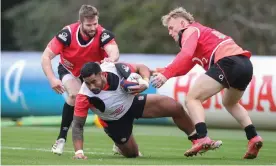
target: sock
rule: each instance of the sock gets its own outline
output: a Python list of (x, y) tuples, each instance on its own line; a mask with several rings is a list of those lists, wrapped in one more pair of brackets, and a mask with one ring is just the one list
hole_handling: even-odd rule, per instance
[(255, 137), (256, 135), (257, 137), (257, 133), (255, 128), (253, 124), (249, 125), (243, 129), (245, 130), (247, 139), (249, 140)]
[(65, 101), (64, 107), (63, 105), (62, 119), (60, 128), (60, 132), (58, 138), (58, 139), (63, 138), (66, 140), (68, 131), (71, 124), (73, 120), (74, 108), (74, 106), (72, 106), (68, 105)]
[(188, 136), (188, 140), (193, 141), (193, 140), (197, 140), (198, 138), (198, 134), (196, 133), (193, 134)]
[(199, 122), (201, 123), (197, 123), (195, 126), (196, 130), (198, 134), (198, 138), (203, 138), (207, 136), (207, 127), (205, 123), (203, 122)]

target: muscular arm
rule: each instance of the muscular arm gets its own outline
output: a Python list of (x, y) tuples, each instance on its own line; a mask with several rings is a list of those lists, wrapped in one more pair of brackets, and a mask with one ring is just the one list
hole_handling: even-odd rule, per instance
[(42, 55), (41, 60), (41, 62), (42, 68), (45, 74), (49, 80), (53, 79), (55, 76), (52, 67), (51, 60), (56, 56), (63, 50), (64, 46), (64, 44), (59, 41), (55, 36), (48, 44)]
[(113, 62), (117, 62), (119, 58), (119, 50), (118, 46), (114, 40), (114, 38), (112, 42), (111, 40), (105, 47), (104, 45), (104, 50), (105, 50), (108, 56)]
[(141, 75), (143, 79), (147, 81), (148, 83), (149, 81), (149, 79), (151, 75), (150, 69), (145, 65), (143, 64), (130, 64), (130, 67), (131, 65), (134, 71), (135, 72)]
[(53, 53), (51, 49), (47, 47), (44, 51), (41, 58), (41, 62), (42, 68), (45, 74), (49, 80), (54, 79), (52, 78), (56, 78), (55, 77), (52, 67), (51, 61), (56, 55), (57, 54)]
[(82, 94), (78, 94), (76, 97), (75, 105), (74, 114), (72, 125), (72, 138), (75, 151), (82, 150), (83, 150), (83, 129), (88, 113), (89, 107), (90, 109), (90, 104), (87, 96)]
[(73, 143), (75, 151), (82, 150), (83, 150), (83, 140), (84, 142), (83, 135), (83, 128), (86, 121), (86, 117), (82, 117), (76, 116), (74, 114), (72, 125), (72, 133)]

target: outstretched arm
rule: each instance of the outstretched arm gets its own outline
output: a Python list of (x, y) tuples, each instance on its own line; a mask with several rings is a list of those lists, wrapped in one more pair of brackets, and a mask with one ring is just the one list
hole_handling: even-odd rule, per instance
[(84, 156), (83, 147), (83, 128), (86, 121), (86, 117), (82, 117), (76, 116), (74, 114), (72, 125), (72, 131), (73, 143), (75, 151), (75, 158), (79, 158), (83, 159), (87, 157)]
[(76, 98), (74, 114), (72, 125), (72, 138), (75, 151), (75, 155), (74, 158), (77, 159), (85, 159), (88, 157), (84, 156), (83, 147), (83, 141), (84, 143), (83, 135), (83, 131), (87, 116), (89, 107), (90, 107), (90, 104), (87, 96), (80, 94), (78, 94)]
[(182, 46), (181, 50), (177, 55), (173, 62), (171, 63), (160, 72), (162, 73), (155, 73), (155, 77), (152, 81), (154, 87), (158, 88), (162, 86), (169, 78), (184, 75), (188, 73), (195, 65), (195, 64), (192, 60), (195, 51), (197, 46), (198, 41), (199, 33), (195, 28), (191, 27), (191, 28), (186, 29), (183, 34), (182, 41), (181, 39)]

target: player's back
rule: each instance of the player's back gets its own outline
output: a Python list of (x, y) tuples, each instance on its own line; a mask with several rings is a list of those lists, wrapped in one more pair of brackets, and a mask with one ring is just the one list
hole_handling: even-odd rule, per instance
[(197, 22), (194, 23), (193, 23), (188, 27), (193, 27), (197, 29), (199, 37), (198, 40), (198, 44), (194, 54), (195, 59), (194, 60), (200, 62), (198, 63), (206, 69), (207, 69), (211, 60), (212, 55), (214, 55), (214, 53), (220, 45), (221, 45), (225, 42), (232, 40), (230, 37), (225, 35), (214, 29), (204, 26)]

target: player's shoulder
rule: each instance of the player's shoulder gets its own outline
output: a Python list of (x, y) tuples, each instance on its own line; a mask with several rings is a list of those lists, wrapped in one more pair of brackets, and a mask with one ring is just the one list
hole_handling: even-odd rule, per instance
[(121, 76), (125, 78), (128, 78), (130, 74), (135, 72), (134, 69), (133, 65), (128, 63), (120, 62), (119, 62), (115, 63), (115, 65), (116, 69)]
[(114, 33), (109, 30), (105, 29), (106, 28), (101, 27), (100, 39), (100, 43), (101, 47), (102, 47), (109, 42), (115, 38), (115, 37)]
[(78, 27), (80, 25), (79, 22), (75, 22), (75, 23), (70, 24), (63, 27), (56, 35), (57, 40), (59, 40), (63, 45), (68, 46), (71, 44), (72, 36), (72, 31), (73, 31), (78, 28), (75, 27)]

